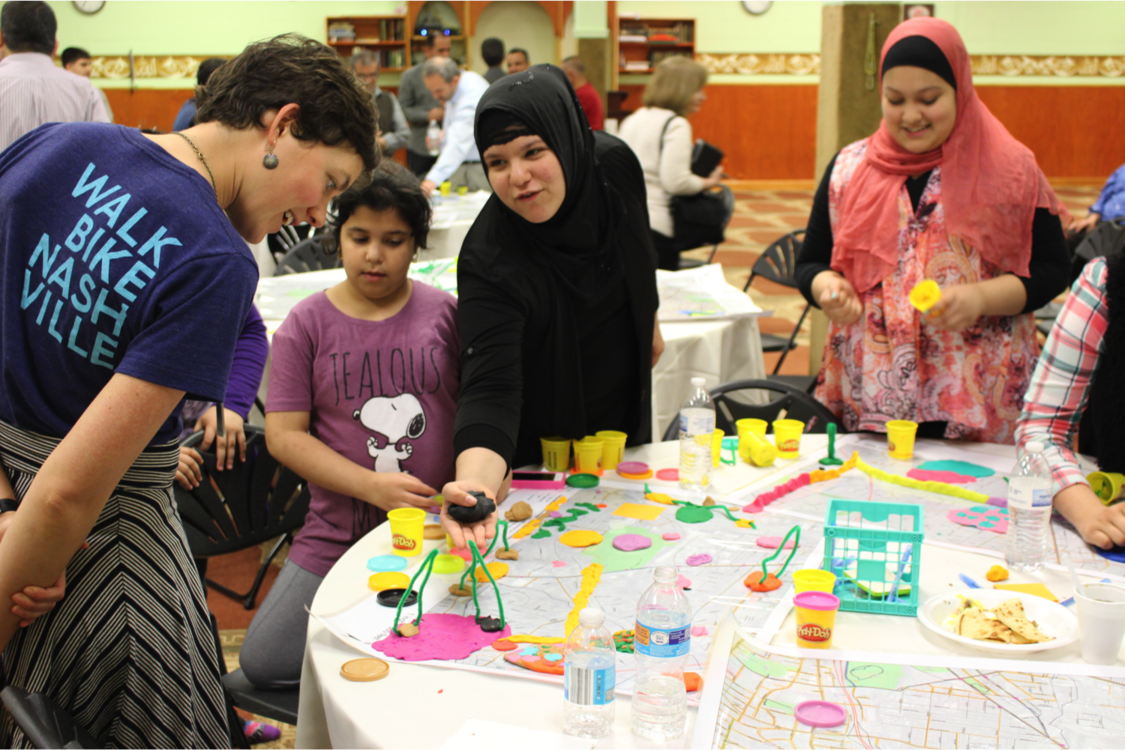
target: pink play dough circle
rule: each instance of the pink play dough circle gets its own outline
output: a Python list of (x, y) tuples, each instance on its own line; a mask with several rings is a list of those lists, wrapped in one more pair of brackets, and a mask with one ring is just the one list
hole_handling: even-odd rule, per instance
[(679, 470), (676, 468), (666, 468), (658, 471), (655, 473), (656, 478), (665, 481), (679, 481)]
[[(768, 549), (776, 549), (781, 545), (782, 539), (781, 537), (773, 536), (768, 536), (764, 537), (759, 537), (756, 541), (757, 546)], [(791, 549), (793, 546), (793, 542), (791, 539), (785, 546), (786, 549)]]
[[(407, 661), (446, 660), (466, 659), (474, 652), (511, 634), (511, 626), (506, 626), (499, 632), (489, 633), (482, 631), (473, 618), (450, 614), (427, 613), (422, 617), (419, 634), (411, 637), (401, 637), (392, 632), (387, 638), (373, 643), (372, 647), (389, 656)], [(405, 616), (402, 622), (410, 622)]]
[(613, 547), (619, 550), (628, 552), (641, 550), (649, 548), (652, 544), (651, 539), (645, 536), (637, 534), (620, 534), (613, 541)]

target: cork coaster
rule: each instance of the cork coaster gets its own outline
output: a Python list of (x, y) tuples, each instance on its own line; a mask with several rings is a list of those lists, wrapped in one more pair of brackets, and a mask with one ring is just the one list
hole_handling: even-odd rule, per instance
[(387, 676), (389, 672), (389, 664), (382, 660), (374, 658), (359, 658), (344, 663), (341, 668), (341, 676), (351, 681), (368, 682), (380, 680)]
[(441, 540), (445, 538), (445, 533), (443, 527), (439, 524), (425, 524), (423, 532), (423, 538), (427, 540)]

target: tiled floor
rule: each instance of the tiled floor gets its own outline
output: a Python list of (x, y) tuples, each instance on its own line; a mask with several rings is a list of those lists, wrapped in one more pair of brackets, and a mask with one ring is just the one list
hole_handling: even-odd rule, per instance
[[(741, 289), (749, 276), (750, 268), (768, 245), (788, 232), (805, 227), (812, 202), (813, 184), (774, 186), (747, 183), (735, 185), (736, 210), (724, 242), (719, 248), (714, 262), (721, 263), (729, 283)], [(749, 294), (760, 307), (773, 311), (773, 316), (759, 319), (762, 332), (789, 335), (806, 303), (795, 290), (771, 282), (756, 280)], [(211, 590), (207, 600), (218, 621), (228, 668), (236, 668), (242, 640), (255, 611), (246, 611), (237, 603)], [(239, 590), (247, 590), (263, 554), (272, 546), (267, 544), (261, 551), (254, 549), (212, 560), (209, 572), (211, 577)], [(1056, 191), (1073, 214), (1082, 217), (1098, 195), (1102, 183), (1092, 181), (1084, 184), (1058, 184)], [(787, 357), (781, 370), (782, 374), (808, 374), (808, 325), (807, 321), (796, 339), (798, 346)], [(295, 727), (270, 721), (282, 729), (281, 740), (256, 748), (294, 748)], [(263, 600), (285, 557), (281, 554), (267, 577), (258, 598), (259, 603)], [(710, 250), (698, 250), (684, 255), (706, 261)], [(766, 370), (771, 372), (778, 354), (766, 354)]]

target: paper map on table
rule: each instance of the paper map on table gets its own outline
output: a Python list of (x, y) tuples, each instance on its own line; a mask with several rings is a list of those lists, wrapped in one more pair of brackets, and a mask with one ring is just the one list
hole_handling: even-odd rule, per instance
[(661, 322), (696, 320), (718, 320), (731, 318), (760, 316), (772, 314), (759, 308), (747, 294), (729, 284), (723, 274), (721, 264), (710, 264), (677, 272), (657, 270), (657, 283), (660, 302), (658, 317)]
[[(732, 608), (738, 621), (751, 630), (762, 628), (790, 588), (792, 574), (821, 540), (821, 523), (777, 517), (758, 518), (758, 529), (738, 527), (720, 511), (704, 523), (686, 523), (676, 520), (677, 507), (646, 501), (641, 492), (602, 488), (570, 491), (558, 512), (569, 515), (572, 510), (588, 511), (566, 526), (566, 530), (593, 530), (604, 536), (601, 544), (580, 550), (559, 543), (560, 529), (549, 525), (550, 538), (526, 536), (510, 545), (519, 552), (519, 561), (508, 561), (509, 573), (499, 581), (506, 618), (512, 633), (561, 638), (584, 572), (594, 562), (604, 567), (586, 605), (603, 609), (610, 631), (633, 630), (637, 600), (652, 582), (653, 567), (673, 564), (690, 583), (684, 590), (692, 607), (694, 632), (687, 670), (702, 673), (711, 637), (725, 611)], [(394, 611), (376, 604), (374, 595), (342, 615), (319, 618), (335, 634), (363, 653), (389, 659), (369, 644), (388, 635)], [(800, 548), (783, 576), (783, 588), (769, 593), (753, 593), (743, 583), (744, 579), (775, 551), (756, 546), (758, 536), (783, 536), (795, 523), (801, 526)], [(472, 599), (448, 595), (448, 588), (460, 575), (433, 577), (423, 595), (423, 611), (473, 616)], [(488, 646), (463, 660), (425, 662), (471, 669), (497, 670), (520, 677), (561, 681), (560, 677), (542, 675), (505, 662), (503, 653)], [(612, 538), (625, 533), (642, 535), (651, 540), (652, 547), (632, 553), (613, 549)], [(617, 688), (629, 694), (634, 674), (634, 658), (628, 654), (618, 654)], [(660, 516), (651, 522), (614, 514), (629, 503), (661, 509)], [(497, 616), (495, 595), (487, 584), (479, 587), (483, 615)], [(516, 501), (527, 498), (526, 491), (516, 491), (500, 508), (502, 513)], [(549, 521), (542, 499), (550, 493), (536, 493), (540, 521)], [(708, 554), (712, 560), (702, 565), (687, 565), (690, 556)], [(769, 565), (771, 571), (778, 571), (788, 552)], [(664, 541), (665, 533), (680, 533), (680, 540)], [(412, 620), (417, 612), (416, 606), (403, 611)], [(510, 540), (523, 524), (512, 524)], [(584, 504), (607, 506), (591, 512)]]
[[(925, 539), (927, 543), (948, 544), (1003, 558), (1007, 536), (987, 529), (953, 523), (947, 517), (950, 511), (982, 511), (990, 506), (959, 498), (899, 486), (875, 479), (855, 468), (835, 479), (808, 485), (781, 497), (766, 507), (762, 515), (779, 514), (797, 518), (824, 521), (829, 499), (860, 500), (921, 504), (924, 509)], [(855, 450), (864, 462), (877, 469), (902, 476), (928, 462), (963, 462), (995, 471), (992, 476), (975, 477), (975, 482), (957, 485), (988, 496), (1007, 497), (1007, 477), (1012, 463), (1009, 459), (966, 449), (938, 441), (917, 440), (912, 460), (890, 459), (885, 436), (850, 434), (836, 439), (836, 455), (846, 459)], [(1053, 556), (1048, 562), (1061, 565), (1067, 562), (1092, 573), (1125, 577), (1125, 565), (1097, 555), (1065, 519), (1055, 516), (1052, 525)], [(786, 472), (776, 474), (726, 498), (727, 503), (748, 505), (756, 496), (801, 474), (819, 468), (817, 460), (823, 456), (819, 453), (797, 460)]]
[[(882, 748), (905, 747), (979, 748), (1121, 748), (1125, 722), (1125, 670), (1112, 667), (931, 656), (823, 652), (763, 645), (728, 619), (717, 634), (691, 748)], [(795, 720), (794, 707), (805, 700), (825, 700), (845, 709), (845, 723), (835, 728), (812, 728)]]

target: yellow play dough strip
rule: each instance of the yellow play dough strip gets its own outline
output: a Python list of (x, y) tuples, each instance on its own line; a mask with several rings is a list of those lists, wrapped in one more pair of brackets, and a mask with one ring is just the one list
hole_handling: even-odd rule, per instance
[(521, 635), (510, 635), (503, 639), (510, 642), (515, 643), (544, 644), (552, 644), (565, 642), (566, 638), (540, 636), (520, 634)]
[(921, 481), (902, 476), (894, 475), (868, 465), (858, 458), (858, 454), (853, 454), (856, 459), (856, 468), (875, 479), (905, 487), (946, 495), (984, 504), (988, 502), (990, 496), (946, 483), (934, 481)]
[(837, 478), (846, 472), (855, 467), (859, 459), (858, 452), (853, 452), (852, 456), (843, 464), (833, 469), (821, 470), (815, 470), (810, 473), (810, 483), (814, 483), (826, 481)]
[(538, 518), (528, 520), (518, 531), (513, 534), (511, 538), (515, 540), (521, 539), (530, 535), (536, 530), (551, 511), (557, 511), (567, 500), (567, 496), (560, 496), (560, 498), (546, 506), (544, 513)]
[(581, 610), (586, 607), (590, 596), (597, 585), (603, 570), (603, 565), (594, 563), (582, 570), (582, 582), (579, 590), (574, 597), (574, 605), (565, 622), (565, 631), (567, 638), (578, 624)]

